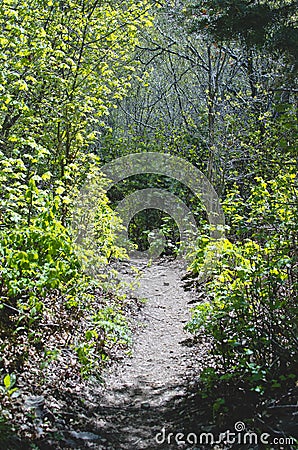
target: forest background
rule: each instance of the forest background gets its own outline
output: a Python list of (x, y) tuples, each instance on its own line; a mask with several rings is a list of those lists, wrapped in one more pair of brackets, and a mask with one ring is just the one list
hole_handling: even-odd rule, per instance
[[(282, 394), (294, 386), (297, 342), (296, 311), (298, 273), (297, 232), (298, 215), (297, 177), (297, 4), (291, 0), (247, 1), (240, 0), (181, 2), (54, 0), (2, 0), (0, 7), (0, 181), (1, 185), (0, 234), (1, 355), (0, 360), (3, 431), (11, 421), (20, 384), (30, 376), (33, 385), (41, 389), (47, 368), (66, 348), (73, 355), (75, 368), (83, 376), (99, 373), (115, 349), (129, 346), (129, 331), (123, 305), (127, 300), (117, 291), (113, 273), (105, 269), (112, 259), (125, 257), (125, 252), (117, 243), (116, 236), (120, 223), (114, 208), (119, 200), (143, 186), (157, 186), (179, 196), (191, 208), (201, 232), (188, 255), (189, 269), (195, 279), (200, 275), (206, 256), (216, 259), (202, 288), (207, 300), (196, 307), (187, 328), (199, 338), (202, 334), (210, 337), (215, 365), (207, 366), (202, 375), (204, 395), (212, 399), (216, 411), (224, 407), (224, 399), (218, 392), (222, 387), (253, 392), (258, 399)], [(105, 193), (105, 177), (100, 175), (100, 166), (126, 154), (148, 151), (173, 154), (185, 158), (205, 174), (219, 195), (226, 218), (226, 238), (216, 243), (210, 238), (206, 216), (199, 199), (180, 183), (168, 177), (151, 175), (134, 176)], [(147, 249), (150, 230), (160, 227), (167, 238), (166, 255), (174, 255), (179, 245), (179, 234), (172, 217), (160, 211), (149, 210), (136, 214), (129, 227), (130, 239), (141, 249)], [(96, 249), (79, 246), (71, 226), (80, 190), (87, 180), (96, 180), (96, 191), (88, 219), (76, 208), (77, 220), (93, 222)]]

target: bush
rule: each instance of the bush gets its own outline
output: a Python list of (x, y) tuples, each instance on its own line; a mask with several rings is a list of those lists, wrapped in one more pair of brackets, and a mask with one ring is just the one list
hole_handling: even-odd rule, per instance
[[(246, 237), (241, 241), (233, 243), (226, 239), (215, 244), (206, 236), (201, 237), (198, 244), (204, 244), (204, 250), (198, 250), (190, 268), (198, 274), (206, 265), (206, 259), (216, 258), (209, 271), (209, 279), (206, 285), (207, 300), (195, 308), (191, 322), (187, 325), (187, 329), (196, 334), (208, 334), (212, 344), (212, 354), (215, 359), (215, 368), (210, 366), (205, 374), (217, 374), (216, 380), (228, 381), (239, 386), (245, 384), (255, 391), (261, 393), (265, 390), (280, 387), (282, 383), (295, 378), (295, 359), (297, 355), (297, 326), (296, 322), (298, 277), (297, 232), (298, 215), (297, 190), (294, 176), (287, 175), (270, 182), (259, 179), (246, 202), (234, 190), (225, 203), (225, 210), (235, 235)], [(233, 215), (236, 211), (235, 204), (237, 205), (237, 216)]]
[[(0, 154), (0, 179), (3, 195), (0, 214), (0, 310), (2, 318), (0, 329), (0, 349), (5, 354), (0, 361), (0, 370), (21, 370), (29, 355), (39, 352), (39, 358), (46, 351), (47, 341), (50, 335), (67, 335), (66, 345), (75, 352), (75, 347), (87, 345), (88, 341), (84, 331), (92, 321), (92, 317), (109, 304), (109, 294), (106, 299), (101, 280), (92, 280), (90, 276), (90, 265), (93, 275), (98, 274), (113, 256), (125, 256), (124, 252), (116, 245), (116, 231), (120, 226), (120, 221), (109, 205), (104, 189), (105, 181), (97, 169), (98, 160), (89, 155), (88, 163), (89, 175), (81, 178), (77, 186), (66, 190), (68, 180), (48, 182), (52, 175), (40, 176), (36, 175), (37, 166), (32, 163), (29, 175), (24, 161), (20, 158), (7, 158)], [(97, 359), (91, 357), (86, 360), (80, 359), (81, 369), (83, 373), (92, 371), (92, 364), (97, 365)], [(85, 204), (81, 208), (79, 200), (82, 196), (79, 187), (85, 182), (89, 182), (89, 189)], [(110, 335), (102, 338), (101, 356), (110, 342)], [(75, 242), (79, 232), (86, 233), (82, 242)], [(111, 325), (119, 323), (111, 313), (109, 320)], [(117, 313), (119, 306), (115, 300), (111, 307)], [(95, 326), (99, 333), (100, 324)], [(88, 366), (88, 371), (84, 366), (85, 362)], [(55, 348), (49, 350), (54, 354)], [(83, 229), (82, 223), (88, 227)], [(118, 345), (122, 345), (121, 337)]]

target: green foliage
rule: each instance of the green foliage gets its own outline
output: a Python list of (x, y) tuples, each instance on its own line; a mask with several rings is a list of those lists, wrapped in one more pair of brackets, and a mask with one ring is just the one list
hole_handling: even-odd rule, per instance
[[(187, 327), (192, 333), (208, 335), (214, 361), (202, 374), (207, 396), (219, 383), (248, 388), (260, 394), (280, 389), (284, 384), (293, 383), (297, 342), (296, 309), (298, 279), (297, 232), (297, 126), (295, 76), (297, 49), (296, 5), (291, 1), (253, 2), (238, 0), (196, 2), (193, 6), (165, 3), (157, 28), (146, 39), (144, 29), (151, 26), (148, 1), (94, 2), (87, 0), (3, 0), (0, 5), (0, 260), (0, 366), (3, 376), (0, 392), (8, 405), (16, 394), (16, 374), (34, 360), (45, 374), (58, 362), (64, 350), (70, 351), (84, 376), (101, 371), (106, 361), (130, 343), (129, 327), (123, 309), (125, 294), (114, 284), (115, 272), (100, 273), (112, 259), (127, 257), (115, 238), (122, 225), (113, 209), (116, 203), (131, 192), (152, 185), (169, 190), (189, 205), (203, 231), (189, 254), (191, 272), (207, 277), (206, 300), (195, 308), (193, 318)], [(149, 174), (123, 181), (106, 196), (106, 182), (98, 170), (99, 165), (128, 153), (148, 151), (167, 152), (185, 157), (205, 172), (225, 199), (223, 203), (231, 240), (211, 241), (200, 201), (174, 180)], [(152, 228), (161, 228), (169, 242), (167, 253), (176, 253), (179, 237), (171, 218), (158, 210), (149, 215), (139, 214), (130, 224), (130, 237), (144, 250)], [(213, 404), (213, 415), (225, 413), (225, 399), (221, 395)], [(8, 428), (5, 414), (0, 412), (0, 440)], [(38, 387), (45, 375), (36, 374)], [(185, 16), (190, 22), (184, 30)], [(129, 92), (130, 100), (122, 101)], [(138, 47), (140, 34), (143, 41)]]
[(90, 275), (94, 276), (101, 271), (103, 266), (109, 263), (112, 258), (127, 258), (126, 252), (119, 244), (117, 240), (118, 233), (122, 227), (120, 219), (111, 207), (105, 189), (107, 182), (103, 177), (96, 164), (89, 166), (89, 172), (81, 189), (78, 188), (73, 200), (71, 221), (72, 233), (76, 246), (76, 252), (82, 263), (84, 270)]
[[(188, 151), (191, 159), (195, 162), (197, 157), (194, 146), (188, 139), (190, 135), (183, 131), (179, 130), (174, 130), (172, 135), (167, 136), (166, 132), (162, 127), (154, 132), (154, 136), (144, 134), (138, 135), (134, 129), (128, 130), (117, 129), (113, 133), (109, 132), (103, 137), (101, 152), (103, 160), (107, 162), (112, 158), (116, 158), (122, 155), (134, 153), (150, 152), (154, 151), (164, 153), (176, 154), (181, 157), (183, 156), (182, 152)], [(142, 189), (151, 187), (155, 187), (169, 191), (183, 201), (189, 208), (199, 224), (206, 224), (206, 215), (199, 197), (194, 195), (183, 183), (169, 177), (163, 175), (147, 173), (133, 176), (120, 182), (107, 193), (113, 207), (124, 198), (134, 192)], [(164, 254), (169, 255), (175, 255), (179, 248), (180, 235), (176, 224), (173, 218), (165, 212), (157, 209), (145, 209), (135, 214), (130, 223), (128, 228), (129, 238), (132, 246), (137, 246), (139, 251), (143, 251), (149, 248), (153, 230), (160, 230), (163, 234), (165, 238), (165, 249)]]
[(277, 380), (288, 381), (294, 372), (294, 368), (297, 348), (297, 328), (295, 318), (297, 314), (298, 276), (297, 262), (298, 216), (297, 188), (295, 177), (289, 174), (267, 182), (258, 178), (248, 199), (245, 203), (236, 189), (225, 200), (225, 211), (230, 220), (233, 230), (245, 240), (234, 244), (227, 240), (223, 240), (215, 246), (205, 235), (200, 238), (199, 245), (203, 244), (194, 261), (191, 265), (191, 269), (196, 272), (206, 268), (206, 257), (215, 259), (209, 272), (210, 278), (206, 286), (208, 299), (196, 307), (191, 321), (186, 327), (191, 332), (210, 336), (212, 344), (212, 354), (216, 357), (217, 365), (210, 373), (206, 371), (204, 376), (213, 385), (215, 380), (240, 385), (246, 382), (252, 390), (261, 393), (280, 384)]
[[(108, 200), (104, 192), (102, 177), (97, 178), (91, 166), (89, 177), (98, 183), (90, 183), (86, 203), (82, 206), (78, 200), (74, 210), (77, 228), (67, 229), (57, 217), (61, 216), (61, 204), (65, 198), (60, 196), (64, 191), (58, 183), (54, 198), (44, 190), (39, 190), (35, 182), (29, 181), (29, 188), (24, 189), (25, 194), (30, 191), (30, 196), (19, 196), (17, 189), (10, 188), (2, 209), (7, 211), (0, 232), (0, 306), (3, 319), (4, 332), (11, 335), (10, 345), (25, 331), (31, 345), (37, 346), (44, 341), (42, 329), (37, 333), (38, 326), (55, 308), (62, 298), (64, 303), (63, 308), (71, 320), (74, 315), (80, 318), (84, 309), (88, 315), (92, 314), (88, 292), (94, 288), (93, 283), (105, 284), (103, 280), (92, 282), (85, 274), (86, 269), (91, 275), (90, 266), (94, 269), (92, 274), (97, 275), (112, 256), (126, 256), (116, 244), (116, 229), (120, 227), (119, 220), (108, 204)], [(89, 372), (96, 359), (88, 358), (80, 358), (83, 372)], [(75, 231), (85, 235), (83, 242), (74, 243)], [(81, 347), (90, 345), (87, 336), (79, 339)], [(112, 341), (111, 335), (107, 333), (107, 337), (102, 337), (103, 346), (107, 345), (106, 341)], [(115, 326), (119, 324), (118, 318), (111, 313), (109, 320), (112, 324), (115, 317)], [(78, 191), (73, 193), (72, 198), (82, 200), (82, 195)], [(18, 361), (18, 367), (25, 362), (27, 352)], [(122, 345), (120, 337), (118, 342), (116, 337), (113, 342)], [(31, 207), (28, 212), (28, 198)], [(11, 365), (16, 364), (12, 358)], [(16, 227), (10, 226), (15, 222)]]
[(147, 12), (149, 6), (146, 1), (138, 2), (114, 2), (113, 6), (108, 2), (90, 4), (88, 1), (79, 2), (67, 0), (62, 3), (57, 0), (49, 1), (32, 0), (25, 2), (5, 0), (0, 5), (0, 55), (1, 67), (0, 115), (2, 143), (6, 153), (13, 152), (13, 154), (27, 153), (34, 159), (34, 153), (39, 150), (50, 152), (48, 168), (56, 177), (65, 177), (65, 166), (79, 160), (80, 154), (84, 153), (96, 138), (98, 128), (104, 126), (104, 117), (109, 114), (109, 107), (113, 107), (117, 99), (122, 98), (126, 93), (133, 75), (135, 63), (131, 59), (131, 51), (137, 43), (137, 26), (150, 26), (150, 19)]
[(2, 296), (7, 296), (9, 303), (25, 310), (35, 308), (38, 312), (43, 305), (37, 300), (44, 297), (51, 289), (59, 289), (61, 293), (74, 289), (78, 277), (79, 267), (79, 262), (74, 252), (70, 235), (60, 222), (55, 220), (51, 212), (47, 212), (40, 216), (34, 218), (29, 226), (20, 227), (14, 230), (0, 232), (1, 272)]
[[(257, 97), (263, 101), (256, 104), (248, 101), (248, 115), (244, 122), (238, 120), (240, 109), (233, 114), (227, 114), (225, 119), (230, 125), (229, 131), (219, 145), (223, 153), (228, 147), (228, 155), (232, 162), (228, 167), (228, 172), (225, 176), (224, 189), (225, 194), (230, 194), (235, 180), (242, 198), (246, 201), (249, 195), (251, 186), (255, 184), (255, 176), (270, 180), (288, 174), (294, 174), (297, 170), (296, 162), (298, 139), (298, 122), (295, 105), (280, 103), (281, 94), (276, 94), (276, 99), (270, 111), (264, 109), (264, 105), (269, 99), (271, 94), (263, 90), (259, 84)], [(233, 103), (234, 109), (241, 108), (241, 102), (237, 98)], [(243, 94), (239, 92), (239, 97)]]
[(11, 415), (8, 406), (13, 402), (15, 398), (19, 396), (19, 391), (16, 385), (16, 373), (7, 373), (3, 376), (0, 370), (1, 374), (0, 395), (1, 403), (5, 403), (0, 405), (0, 444), (5, 448), (10, 448), (10, 439), (13, 435), (14, 430), (11, 421)]
[(82, 374), (85, 376), (91, 373), (95, 373), (97, 369), (101, 369), (103, 364), (108, 360), (115, 346), (125, 348), (131, 343), (130, 331), (125, 317), (116, 305), (114, 307), (108, 306), (98, 311), (92, 318), (92, 322), (90, 327), (85, 333), (85, 338), (76, 348), (77, 355), (82, 365)]
[(297, 232), (297, 192), (295, 166), (289, 173), (277, 175), (276, 179), (266, 181), (260, 177), (255, 178), (256, 183), (251, 189), (249, 197), (245, 200), (240, 193), (239, 189), (236, 185), (227, 196), (223, 204), (223, 208), (232, 228), (232, 232), (242, 239), (249, 236), (261, 243), (265, 243), (269, 240), (276, 246), (280, 246), (286, 252), (294, 249)]
[(5, 394), (9, 396), (12, 396), (14, 393), (16, 396), (16, 392), (18, 389), (19, 388), (15, 387), (16, 381), (16, 375), (13, 373), (9, 374), (6, 374), (3, 380), (3, 386), (0, 386), (0, 390)]
[[(96, 144), (101, 132), (107, 125), (109, 112), (128, 91), (137, 63), (132, 57), (132, 52), (138, 42), (138, 27), (150, 27), (149, 3), (145, 1), (105, 2), (42, 0), (19, 1), (3, 0), (0, 6), (0, 187), (1, 194), (0, 211), (0, 299), (1, 325), (0, 329), (1, 351), (8, 347), (18, 353), (17, 339), (23, 342), (24, 352), (16, 357), (12, 354), (9, 362), (2, 358), (0, 364), (20, 368), (34, 347), (41, 350), (46, 337), (46, 331), (39, 327), (50, 316), (56, 314), (60, 306), (62, 315), (69, 314), (70, 324), (75, 316), (79, 322), (90, 306), (91, 281), (84, 272), (91, 266), (94, 274), (113, 257), (126, 256), (116, 244), (116, 231), (120, 226), (119, 220), (110, 207), (104, 192), (103, 176), (98, 173), (99, 159), (91, 152), (91, 145)], [(91, 234), (85, 238), (92, 243), (92, 249), (73, 241), (78, 237), (70, 227), (74, 213), (81, 220), (87, 209), (74, 208), (83, 185), (88, 182), (88, 177), (97, 178), (98, 195), (89, 197)]]
[[(270, 50), (286, 52), (293, 57), (297, 64), (298, 57), (297, 48), (294, 44), (297, 39), (297, 7), (296, 2), (282, 0), (269, 2), (263, 1), (234, 0), (216, 1), (212, 0), (210, 1), (200, 1), (192, 2), (186, 14), (191, 30), (194, 31), (198, 29), (208, 33), (216, 39), (230, 41), (236, 39), (241, 39), (249, 46), (267, 46)], [(283, 36), (288, 36), (287, 41)]]

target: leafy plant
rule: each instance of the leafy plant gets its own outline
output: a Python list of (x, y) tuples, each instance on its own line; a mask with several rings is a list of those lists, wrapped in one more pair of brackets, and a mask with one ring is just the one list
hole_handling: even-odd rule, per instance
[[(295, 319), (297, 312), (297, 281), (298, 277), (296, 244), (297, 240), (297, 189), (294, 176), (286, 175), (275, 180), (266, 182), (258, 179), (246, 203), (242, 202), (242, 210), (234, 217), (234, 203), (229, 196), (226, 205), (226, 212), (231, 213), (231, 222), (234, 228), (235, 224), (247, 233), (248, 228), (253, 238), (234, 244), (227, 240), (223, 240), (216, 245), (206, 236), (202, 236), (198, 242), (204, 244), (198, 252), (194, 251), (195, 261), (191, 263), (191, 270), (198, 272), (205, 267), (206, 257), (210, 259), (213, 255), (215, 260), (209, 273), (210, 278), (206, 286), (207, 300), (197, 306), (194, 310), (193, 318), (187, 326), (188, 330), (194, 333), (208, 335), (212, 344), (212, 353), (218, 362), (210, 375), (205, 371), (205, 377), (212, 377), (212, 384), (217, 380), (238, 385), (245, 383), (256, 392), (261, 393), (272, 388), (275, 379), (293, 374), (297, 348), (297, 331)], [(217, 375), (214, 379), (214, 370)]]
[(114, 348), (127, 347), (131, 341), (130, 332), (126, 319), (116, 306), (113, 307), (107, 306), (96, 313), (92, 318), (92, 323), (90, 327), (85, 333), (84, 340), (76, 346), (76, 350), (82, 369), (83, 376), (91, 373), (95, 373), (109, 358)]
[(10, 397), (15, 397), (18, 390), (18, 389), (19, 388), (15, 387), (16, 381), (16, 375), (13, 373), (9, 374), (6, 374), (3, 379), (3, 384), (0, 388), (2, 392)]

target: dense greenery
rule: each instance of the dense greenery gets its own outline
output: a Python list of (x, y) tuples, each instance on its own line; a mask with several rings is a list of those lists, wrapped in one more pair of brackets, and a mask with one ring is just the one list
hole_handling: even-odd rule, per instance
[[(151, 25), (148, 9), (150, 5), (146, 1), (96, 2), (83, 1), (3, 0), (0, 6), (0, 186), (1, 195), (0, 216), (0, 369), (2, 378), (0, 422), (6, 430), (4, 417), (11, 419), (12, 397), (18, 394), (10, 389), (10, 384), (19, 385), (19, 377), (30, 366), (23, 383), (29, 383), (33, 393), (50, 377), (52, 364), (62, 360), (69, 351), (72, 355), (74, 370), (83, 374), (100, 373), (102, 365), (111, 355), (115, 348), (126, 348), (130, 340), (128, 327), (123, 312), (124, 297), (117, 289), (113, 274), (104, 274), (104, 266), (111, 257), (124, 254), (115, 244), (115, 230), (119, 225), (119, 220), (109, 205), (103, 187), (104, 181), (98, 170), (100, 163), (92, 148), (107, 125), (106, 117), (117, 101), (127, 93), (136, 65), (132, 52), (138, 41), (138, 27), (144, 28)], [(88, 197), (93, 206), (87, 221), (80, 203), (80, 190), (85, 182), (94, 187), (96, 194)], [(91, 244), (78, 238), (78, 222), (71, 228), (74, 216), (95, 230)], [(68, 368), (61, 377), (67, 379)], [(101, 271), (101, 279), (94, 278)]]
[[(211, 396), (219, 409), (218, 399), (225, 393), (227, 400), (231, 392), (253, 391), (256, 397), (275, 395), (294, 385), (297, 360), (297, 328), (296, 324), (298, 275), (297, 255), (297, 129), (296, 48), (293, 44), (297, 30), (297, 10), (294, 2), (210, 2), (168, 4), (158, 12), (154, 29), (145, 32), (136, 54), (142, 63), (147, 75), (146, 84), (135, 83), (133, 92), (119, 104), (119, 109), (111, 117), (111, 124), (117, 124), (103, 142), (102, 153), (138, 151), (154, 149), (184, 156), (207, 174), (222, 199), (227, 222), (226, 239), (216, 243), (210, 239), (205, 218), (199, 203), (182, 187), (167, 183), (163, 180), (144, 180), (168, 189), (182, 197), (194, 210), (202, 232), (189, 255), (189, 269), (208, 298), (195, 308), (193, 318), (186, 328), (200, 338), (210, 337), (212, 357), (207, 362), (202, 377), (204, 395)], [(157, 219), (146, 215), (138, 219), (139, 233), (155, 225)], [(141, 186), (133, 181), (124, 185), (122, 193)], [(285, 42), (285, 29), (289, 30)], [(199, 282), (207, 277), (207, 283)]]
[[(55, 294), (52, 301), (58, 296), (63, 296), (71, 306), (76, 304), (80, 295), (76, 286), (86, 284), (81, 260), (85, 256), (76, 252), (70, 228), (73, 204), (79, 205), (76, 198), (83, 183), (88, 181), (87, 177), (99, 178), (98, 167), (99, 162), (89, 149), (101, 133), (99, 129), (105, 125), (104, 118), (117, 99), (122, 98), (129, 86), (135, 64), (131, 57), (131, 49), (137, 44), (137, 27), (150, 25), (146, 2), (121, 2), (112, 6), (108, 3), (41, 1), (22, 2), (7, 0), (1, 3), (1, 55), (1, 114), (1, 228), (0, 235), (1, 257), (1, 309), (9, 316), (14, 310), (34, 320), (42, 313), (44, 297)], [(114, 239), (111, 224), (117, 220), (98, 181), (95, 209), (92, 218), (96, 230), (96, 249), (102, 257), (102, 262), (111, 257)], [(75, 211), (77, 218), (79, 214), (78, 207)]]
[(211, 387), (214, 382), (227, 381), (230, 386), (249, 386), (253, 390), (262, 393), (273, 388), (280, 388), (283, 382), (287, 383), (295, 378), (297, 335), (296, 327), (298, 274), (297, 261), (297, 197), (298, 193), (294, 173), (267, 182), (259, 177), (248, 198), (244, 200), (236, 188), (227, 197), (225, 204), (226, 215), (232, 223), (230, 231), (236, 238), (235, 244), (226, 239), (216, 245), (206, 236), (202, 236), (198, 242), (199, 249), (194, 254), (195, 258), (190, 266), (195, 273), (204, 270), (204, 260), (206, 256), (214, 262), (208, 269), (209, 280), (206, 285), (208, 300), (195, 308), (193, 319), (187, 327), (191, 331), (212, 337), (212, 352), (217, 361), (217, 367), (211, 366), (204, 373)]
[(249, 46), (256, 45), (275, 52), (284, 52), (289, 57), (294, 59), (296, 66), (298, 61), (297, 47), (296, 43), (298, 38), (296, 22), (297, 18), (297, 6), (295, 2), (286, 0), (270, 1), (227, 0), (218, 2), (205, 0), (191, 2), (187, 10), (188, 22), (192, 31), (198, 29), (207, 31), (212, 37), (221, 41), (239, 39), (245, 44)]
[[(127, 349), (130, 333), (125, 313), (127, 302), (107, 264), (114, 258), (126, 257), (125, 251), (117, 245), (116, 236), (121, 224), (113, 208), (125, 196), (143, 187), (156, 186), (180, 197), (193, 212), (201, 232), (188, 255), (189, 269), (207, 298), (195, 307), (192, 320), (186, 327), (199, 338), (208, 335), (213, 363), (207, 362), (202, 377), (205, 396), (212, 396), (212, 388), (220, 386), (251, 391), (261, 397), (294, 384), (297, 346), (298, 226), (297, 147), (297, 9), (292, 1), (251, 2), (239, 1), (164, 2), (153, 5), (146, 1), (32, 0), (2, 0), (0, 7), (0, 284), (0, 372), (3, 379), (0, 392), (6, 406), (6, 414), (0, 412), (0, 429), (6, 430), (4, 420), (18, 384), (15, 373), (21, 374), (32, 360), (39, 366), (33, 382), (39, 387), (62, 351), (70, 351), (82, 375), (97, 374), (116, 348)], [(226, 217), (226, 238), (215, 243), (209, 236), (206, 215), (200, 200), (180, 183), (167, 177), (149, 174), (132, 177), (105, 193), (106, 181), (98, 169), (100, 165), (128, 153), (148, 151), (176, 154), (190, 161), (206, 175), (220, 196)], [(147, 248), (151, 230), (161, 227), (168, 241), (166, 253), (174, 256), (179, 246), (179, 236), (173, 219), (163, 212), (150, 210), (138, 214), (130, 224), (130, 238), (141, 249)], [(86, 199), (82, 188), (88, 184)], [(207, 282), (199, 284), (203, 274)]]

